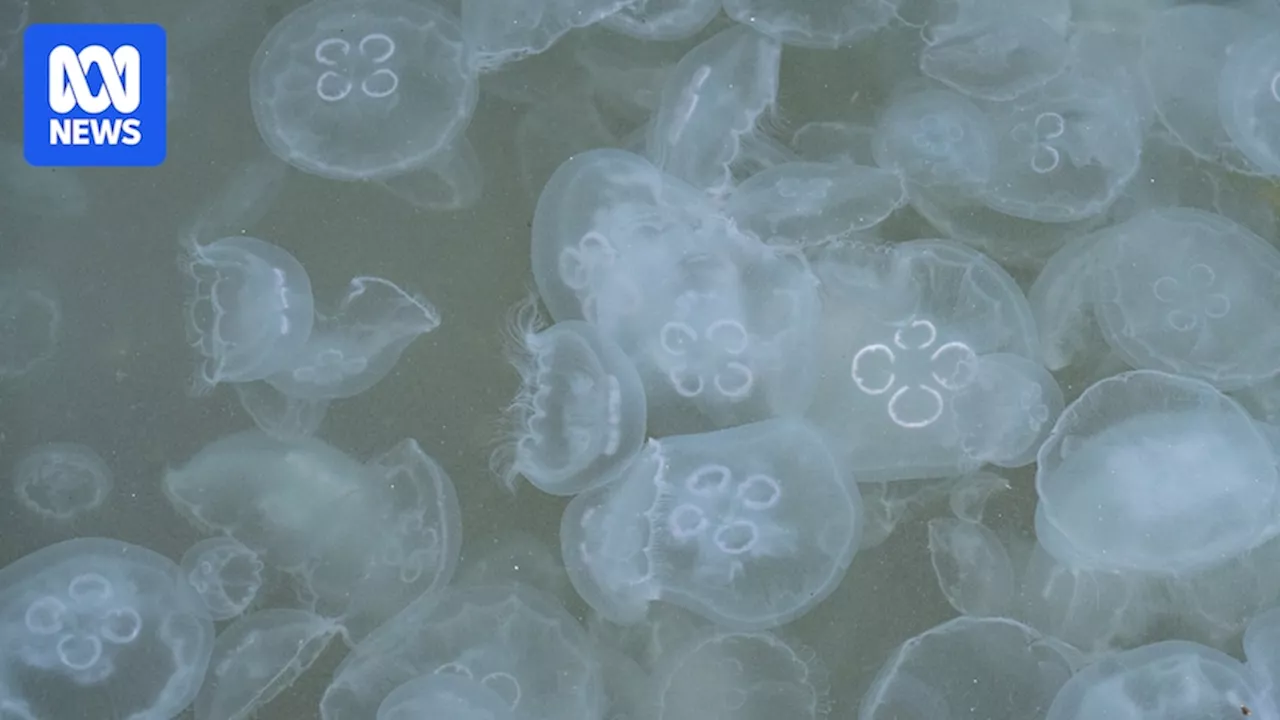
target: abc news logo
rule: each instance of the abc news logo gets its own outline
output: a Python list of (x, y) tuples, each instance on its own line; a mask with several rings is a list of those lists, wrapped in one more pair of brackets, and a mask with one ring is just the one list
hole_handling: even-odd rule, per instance
[(30, 25), (24, 35), (24, 152), (29, 163), (39, 166), (153, 166), (162, 163), (167, 151), (166, 104), (167, 64), (165, 35), (161, 26), (98, 24), (54, 25)]
[[(49, 52), (48, 103), (53, 112), (66, 115), (78, 109), (92, 115), (99, 115), (111, 107), (122, 116), (137, 112), (141, 99), (141, 58), (137, 48), (131, 45), (122, 45), (112, 52), (100, 45), (90, 45), (77, 52), (68, 45), (59, 45)], [(142, 121), (135, 117), (91, 118), (64, 118), (49, 119), (49, 142), (53, 145), (137, 145), (142, 139)], [(94, 68), (101, 73), (101, 88), (95, 93), (90, 89), (87, 72)]]

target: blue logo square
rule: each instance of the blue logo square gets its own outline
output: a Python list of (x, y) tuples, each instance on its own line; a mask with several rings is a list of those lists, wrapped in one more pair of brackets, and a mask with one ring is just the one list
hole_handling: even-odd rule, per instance
[(167, 43), (163, 27), (153, 24), (33, 24), (25, 30), (23, 60), (24, 86), (24, 151), (27, 162), (35, 166), (160, 166), (167, 153)]

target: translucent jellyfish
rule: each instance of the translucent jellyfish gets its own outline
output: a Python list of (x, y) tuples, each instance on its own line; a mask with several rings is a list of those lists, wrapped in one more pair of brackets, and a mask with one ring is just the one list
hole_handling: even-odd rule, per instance
[(1046, 550), (1067, 567), (1176, 574), (1220, 563), (1255, 547), (1274, 534), (1280, 486), (1271, 446), (1242, 407), (1204, 382), (1153, 371), (1131, 371), (1091, 385), (1062, 415), (1039, 452), (1036, 479), (1039, 501), (1036, 518), (1037, 537)]
[(1277, 709), (1269, 694), (1270, 680), (1259, 679), (1237, 660), (1221, 652), (1196, 643), (1175, 640), (1160, 642), (1111, 655), (1085, 667), (1064, 684), (1044, 716), (1048, 720), (1081, 720), (1106, 717), (1121, 717), (1143, 720), (1201, 717), (1206, 718), (1275, 717)]
[(688, 432), (801, 413), (808, 403), (814, 380), (811, 359), (818, 305), (815, 280), (797, 251), (767, 245), (739, 230), (710, 204), (706, 195), (664, 174), (636, 155), (616, 150), (598, 150), (577, 155), (558, 169), (541, 195), (533, 220), (532, 263), (540, 296), (556, 320), (585, 319), (620, 346), (638, 367), (648, 397), (650, 433)]
[(959, 22), (933, 28), (930, 41), (920, 54), (920, 72), (970, 97), (999, 101), (1011, 100), (1027, 92), (1042, 87), (1066, 68), (1070, 53), (1066, 38), (1046, 20), (1033, 14), (1002, 8), (1000, 13), (971, 22)]
[(379, 180), (417, 171), (460, 139), (477, 101), (477, 81), (457, 20), (429, 0), (324, 0), (305, 4), (278, 22), (259, 47), (250, 71), (250, 96), (254, 119), (265, 142), (275, 154), (304, 172), (337, 180)]
[[(1258, 167), (1245, 155), (1229, 133), (1227, 113), (1220, 113), (1220, 99), (1228, 95), (1244, 98), (1249, 92), (1228, 80), (1240, 76), (1237, 71), (1225, 74), (1228, 47), (1257, 35), (1258, 20), (1239, 8), (1226, 5), (1196, 3), (1168, 9), (1153, 16), (1144, 26), (1140, 69), (1150, 90), (1158, 118), (1182, 146), (1199, 158), (1224, 165), (1236, 171), (1258, 173)], [(1265, 66), (1254, 66), (1247, 69), (1262, 81), (1252, 92), (1268, 93)]]
[(891, 171), (847, 163), (787, 162), (757, 173), (736, 187), (727, 202), (725, 212), (744, 230), (766, 242), (805, 246), (848, 235), (877, 226), (906, 203), (906, 188), (901, 175)]
[(945, 480), (929, 479), (886, 482), (867, 482), (858, 484), (858, 490), (862, 498), (864, 521), (859, 549), (863, 551), (882, 544), (892, 535), (899, 525), (934, 514), (952, 487), (952, 482)]
[(236, 720), (253, 716), (264, 706), (293, 684), (319, 657), (340, 629), (332, 622), (303, 610), (287, 609), (269, 609), (243, 616), (221, 632), (214, 643), (208, 674), (195, 700), (194, 707), (196, 720)]
[(985, 463), (1016, 465), (1027, 462), (1062, 401), (1056, 384), (1035, 361), (1037, 338), (1029, 306), (1013, 279), (993, 262), (966, 246), (942, 240), (919, 240), (887, 247), (854, 242), (833, 244), (815, 254), (814, 270), (823, 284), (822, 346), (816, 358), (821, 383), (807, 415), (822, 432), (843, 466), (860, 482), (942, 477), (973, 471)]
[(729, 166), (739, 154), (743, 136), (754, 131), (758, 120), (773, 109), (777, 98), (781, 49), (777, 42), (742, 26), (720, 32), (688, 52), (668, 75), (663, 87), (660, 105), (650, 124), (645, 154), (657, 168), (700, 189), (716, 193), (727, 193), (732, 183)]
[(299, 262), (284, 249), (251, 236), (230, 236), (202, 246), (193, 240), (186, 241), (179, 265), (186, 276), (186, 329), (189, 342), (203, 359), (192, 381), (193, 392), (205, 393), (221, 382), (244, 382), (263, 379), (289, 366), (310, 338), (314, 320), (314, 307), (309, 277)]
[(376, 720), (418, 720), (432, 717), (449, 718), (453, 720), (512, 720), (516, 717), (505, 699), (496, 691), (477, 678), (451, 673), (436, 673), (424, 675), (400, 685), (390, 692), (378, 707)]
[(1093, 315), (1095, 264), (1098, 257), (1094, 250), (1110, 230), (1072, 239), (1048, 260), (1029, 290), (1028, 297), (1040, 333), (1041, 355), (1047, 368), (1054, 371), (1061, 370), (1083, 359), (1096, 358), (1106, 353), (1107, 345), (1098, 328)]
[(744, 720), (765, 720), (771, 718), (787, 718), (793, 720), (816, 720), (829, 714), (829, 676), (821, 660), (809, 649), (766, 632), (732, 632), (715, 629), (700, 631), (679, 647), (657, 658), (654, 681), (660, 716), (667, 718), (740, 718)]
[(832, 49), (857, 43), (884, 27), (895, 17), (898, 0), (816, 0), (799, 4), (785, 0), (725, 0), (724, 9), (731, 18), (781, 42), (791, 45), (819, 49)]
[(991, 123), (983, 112), (963, 95), (947, 90), (922, 90), (900, 94), (892, 99), (880, 116), (872, 141), (872, 150), (877, 166), (900, 173), (911, 183), (925, 187), (941, 186), (957, 191), (974, 190), (984, 185), (992, 175), (997, 141)]
[(993, 496), (1011, 489), (1011, 483), (1001, 476), (988, 472), (979, 472), (959, 479), (951, 486), (949, 503), (953, 516), (963, 521), (981, 524), (987, 503)]
[(633, 363), (614, 342), (583, 321), (571, 320), (545, 327), (537, 313), (535, 297), (518, 306), (512, 316), (508, 354), (521, 376), (521, 387), (507, 412), (507, 441), (494, 452), (491, 467), (507, 487), (514, 490), (517, 477), (523, 476), (542, 491), (557, 495), (571, 495), (617, 477), (645, 441), (647, 411), (644, 387)]
[(521, 119), (516, 129), (516, 151), (519, 157), (522, 184), (535, 200), (557, 167), (572, 156), (596, 148), (616, 146), (620, 143), (608, 126), (588, 88), (576, 86), (535, 103)]
[(14, 492), (22, 506), (43, 518), (56, 521), (66, 521), (99, 508), (105, 503), (113, 487), (113, 474), (101, 457), (90, 447), (74, 443), (50, 443), (31, 448), (20, 459), (12, 472)]
[(0, 275), (0, 381), (15, 379), (33, 370), (52, 355), (61, 337), (63, 320), (61, 304), (53, 288), (31, 271)]
[(366, 720), (376, 716), (398, 686), (426, 675), (457, 675), (473, 680), (500, 696), (515, 717), (531, 720), (598, 720), (604, 702), (601, 672), (592, 641), (581, 626), (555, 600), (523, 585), (506, 584), (452, 589), (438, 601), (417, 601), (358, 645), (339, 666), (320, 703), (322, 720)]
[(172, 561), (142, 547), (104, 538), (81, 538), (50, 545), (0, 569), (0, 620), (5, 651), (0, 657), (0, 687), (19, 718), (57, 718), (81, 716), (86, 708), (96, 708), (95, 716), (107, 720), (132, 720), (139, 717), (173, 719), (192, 701), (202, 683), (214, 642), (213, 624), (199, 600), (179, 578), (179, 570)]
[(1010, 619), (961, 617), (933, 628), (906, 641), (883, 666), (862, 701), (858, 716), (860, 720), (890, 720), (896, 718), (959, 718), (1040, 717), (1058, 691), (1072, 675), (1076, 660), (1076, 652), (1064, 644), (1042, 636), (1031, 628)]
[(980, 523), (951, 518), (934, 518), (928, 522), (928, 546), (931, 562), (941, 591), (956, 611), (967, 616), (1001, 616), (1006, 615), (1014, 596), (1014, 577), (1013, 568), (1007, 552), (995, 533)]
[(516, 3), (505, 0), (461, 0), (461, 27), (468, 47), (474, 56), (470, 60), (480, 72), (491, 73), (505, 65), (545, 51), (572, 29), (587, 27), (601, 21), (630, 4), (630, 0), (532, 0)]
[(291, 575), (311, 611), (340, 623), (349, 642), (356, 642), (419, 596), (434, 596), (447, 584), (456, 566), (460, 545), (460, 512), (452, 483), (445, 471), (409, 438), (364, 464), (317, 439), (276, 440), (254, 430), (225, 437), (205, 447), (183, 467), (166, 472), (163, 488), (173, 506), (203, 532), (228, 534), (256, 553), (266, 565)]
[(802, 422), (778, 419), (699, 435), (675, 436), (652, 441), (621, 481), (578, 495), (566, 509), (561, 526), (562, 549), (567, 571), (578, 593), (602, 616), (626, 624), (644, 619), (650, 601), (660, 600), (687, 608), (723, 626), (743, 630), (769, 629), (799, 617), (823, 600), (841, 580), (856, 551), (861, 523), (861, 502), (856, 490), (842, 479), (828, 449), (816, 433)]
[(1065, 72), (1043, 87), (1006, 103), (996, 103), (988, 110), (998, 137), (991, 176), (982, 196), (985, 203), (1001, 213), (1038, 222), (1062, 223), (1083, 220), (1100, 215), (1117, 199), (1138, 169), (1144, 129), (1137, 105), (1121, 89), (1106, 80)]
[(674, 41), (694, 36), (711, 22), (719, 12), (721, 4), (718, 0), (641, 0), (626, 5), (604, 19), (601, 25), (612, 31), (642, 40), (657, 41)]
[(215, 621), (227, 620), (242, 614), (255, 600), (263, 584), (264, 564), (255, 552), (233, 538), (221, 536), (198, 541), (184, 553), (180, 565), (184, 579), (196, 592)]
[(391, 372), (404, 350), (418, 337), (435, 329), (440, 323), (439, 312), (425, 298), (406, 292), (388, 280), (374, 277), (357, 277), (351, 281), (335, 312), (331, 315), (317, 314), (314, 329), (307, 343), (295, 353), (288, 365), (266, 378), (271, 385), (290, 398), (318, 400), (329, 400), (350, 397), (366, 391)]
[(1241, 153), (1264, 173), (1271, 176), (1280, 176), (1280, 50), (1280, 33), (1273, 32), (1248, 42), (1231, 46), (1219, 80), (1219, 114), (1227, 134)]
[(1226, 390), (1254, 384), (1280, 371), (1280, 331), (1269, 321), (1280, 313), (1280, 251), (1255, 233), (1219, 215), (1185, 208), (1161, 208), (1142, 213), (1110, 231), (1095, 251), (1095, 314), (1105, 340), (1133, 367), (1159, 370), (1200, 378)]

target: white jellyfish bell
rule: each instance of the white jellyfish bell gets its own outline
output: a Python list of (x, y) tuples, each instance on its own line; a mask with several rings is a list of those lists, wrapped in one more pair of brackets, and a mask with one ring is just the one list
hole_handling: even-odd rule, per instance
[(252, 110), (259, 131), (272, 152), (303, 172), (335, 180), (376, 182), (415, 205), (431, 209), (458, 209), (479, 199), (481, 174), (477, 157), (463, 135), (478, 99), (477, 75), (457, 20), (434, 3), (403, 0), (316, 0), (301, 7), (278, 22), (261, 45), (252, 63), (250, 85)]

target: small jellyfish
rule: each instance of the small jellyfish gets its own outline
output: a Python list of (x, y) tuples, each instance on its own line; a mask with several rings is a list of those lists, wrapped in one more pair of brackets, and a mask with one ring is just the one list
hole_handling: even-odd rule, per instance
[(439, 312), (425, 298), (406, 292), (388, 280), (372, 277), (357, 277), (352, 280), (333, 314), (316, 316), (314, 329), (307, 343), (297, 351), (285, 368), (265, 379), (288, 398), (299, 400), (330, 400), (351, 397), (366, 391), (390, 373), (404, 351), (414, 340), (438, 327), (440, 323)]
[(461, 28), (471, 54), (470, 60), (481, 73), (493, 73), (506, 65), (545, 52), (562, 37), (573, 29), (589, 27), (631, 4), (631, 0), (524, 0), (517, 3), (506, 0), (461, 0)]
[(735, 27), (718, 33), (689, 51), (669, 74), (662, 90), (660, 105), (650, 124), (645, 155), (663, 172), (714, 194), (726, 194), (732, 185), (730, 165), (740, 153), (743, 135), (753, 129), (760, 118), (773, 110), (777, 98), (781, 48), (776, 41), (743, 27)]
[(508, 701), (481, 680), (454, 673), (434, 673), (411, 680), (393, 689), (378, 707), (376, 720), (417, 720), (435, 717), (457, 720), (514, 720), (515, 716)]
[(802, 421), (777, 419), (704, 434), (669, 437), (650, 443), (620, 481), (578, 495), (566, 509), (561, 525), (561, 543), (567, 571), (577, 592), (601, 615), (616, 622), (629, 623), (645, 616), (650, 602), (659, 600), (682, 606), (723, 626), (745, 630), (771, 629), (800, 616), (823, 600), (839, 582), (856, 552), (861, 523), (861, 501), (856, 489), (845, 481), (821, 438)]
[(984, 185), (991, 178), (996, 150), (996, 137), (988, 117), (968, 99), (957, 93), (946, 89), (908, 92), (893, 98), (881, 115), (872, 139), (872, 153), (879, 167), (902, 174), (910, 183), (924, 187), (945, 187), (953, 190), (972, 191)]
[(17, 718), (75, 717), (86, 707), (96, 707), (95, 716), (106, 720), (128, 720), (141, 717), (174, 718), (193, 700), (204, 679), (214, 641), (213, 623), (200, 601), (180, 577), (180, 571), (172, 561), (145, 548), (105, 538), (81, 538), (50, 545), (0, 569), (0, 614), (7, 619), (3, 639), (5, 651), (0, 658), (0, 710), (21, 707)]
[(1085, 667), (1062, 686), (1044, 716), (1048, 720), (1082, 720), (1105, 717), (1122, 717), (1144, 720), (1173, 717), (1236, 718), (1249, 716), (1256, 710), (1261, 717), (1274, 717), (1276, 711), (1270, 688), (1272, 679), (1260, 677), (1239, 661), (1217, 650), (1192, 642), (1172, 640), (1155, 643), (1113, 654)]
[(532, 297), (513, 311), (508, 354), (521, 376), (522, 385), (507, 414), (508, 440), (494, 452), (492, 467), (508, 488), (513, 488), (517, 476), (523, 476), (542, 491), (558, 495), (571, 495), (615, 478), (638, 451), (646, 435), (646, 395), (636, 367), (620, 348), (584, 321), (568, 320), (543, 329)]
[(236, 235), (204, 245), (188, 240), (179, 264), (186, 276), (187, 299), (185, 306), (187, 339), (203, 360), (192, 381), (192, 391), (205, 394), (220, 382), (245, 382), (263, 379), (291, 365), (310, 337), (314, 320), (314, 304), (308, 274), (298, 261), (284, 249), (252, 237)]
[(1259, 168), (1247, 156), (1232, 131), (1239, 116), (1229, 112), (1237, 107), (1222, 102), (1228, 98), (1244, 100), (1251, 96), (1265, 99), (1268, 95), (1265, 63), (1246, 67), (1235, 65), (1229, 73), (1225, 67), (1231, 57), (1246, 62), (1263, 61), (1266, 54), (1249, 58), (1234, 49), (1259, 35), (1258, 28), (1271, 26), (1234, 3), (1181, 3), (1152, 15), (1143, 25), (1138, 68), (1154, 103), (1155, 114), (1177, 144), (1198, 158), (1241, 172), (1257, 175)]
[(1071, 52), (1066, 39), (1049, 21), (1033, 14), (1001, 7), (999, 13), (933, 28), (929, 44), (920, 52), (921, 73), (973, 98), (997, 101), (1006, 101), (1043, 86), (1066, 68)]
[(1007, 102), (991, 103), (988, 111), (998, 139), (991, 175), (980, 194), (984, 204), (1005, 215), (1043, 223), (1068, 223), (1098, 217), (1116, 201), (1138, 170), (1143, 137), (1143, 123), (1138, 107), (1125, 90), (1104, 79), (1066, 71), (1047, 84)]
[(364, 463), (315, 438), (274, 439), (255, 430), (225, 437), (206, 446), (184, 466), (166, 472), (163, 489), (174, 507), (202, 531), (232, 536), (256, 554), (265, 565), (288, 575), (312, 612), (343, 625), (344, 639), (353, 644), (416, 599), (442, 590), (454, 573), (460, 545), (460, 512), (450, 476), (410, 438)]
[(275, 154), (304, 172), (337, 180), (378, 180), (417, 171), (460, 139), (477, 100), (477, 80), (458, 22), (445, 10), (426, 0), (324, 0), (303, 5), (276, 24), (259, 47), (250, 71), (250, 96), (254, 119), (265, 142)]
[(1109, 230), (1092, 251), (1092, 310), (1103, 338), (1131, 367), (1157, 370), (1200, 378), (1228, 391), (1255, 384), (1280, 372), (1280, 330), (1270, 321), (1280, 310), (1276, 279), (1280, 274), (1280, 253), (1271, 243), (1230, 219), (1208, 212), (1188, 208), (1166, 207), (1146, 211)]
[(1280, 504), (1280, 486), (1271, 445), (1244, 408), (1203, 381), (1146, 370), (1123, 373), (1094, 384), (1063, 412), (1037, 456), (1036, 486), (1039, 498), (1035, 522), (1037, 540), (1052, 556), (1068, 568), (1168, 574), (1184, 573), (1222, 563), (1259, 545), (1274, 534), (1274, 519)]
[(61, 304), (53, 289), (31, 272), (0, 275), (0, 382), (24, 376), (51, 357), (61, 337), (63, 317)]
[(743, 229), (765, 242), (803, 247), (850, 235), (877, 226), (907, 202), (907, 195), (902, 176), (892, 171), (844, 162), (786, 162), (755, 174), (737, 186), (727, 201), (726, 212)]
[(967, 246), (943, 240), (918, 240), (885, 247), (858, 242), (832, 244), (817, 252), (812, 264), (823, 288), (822, 346), (815, 359), (821, 383), (807, 414), (858, 482), (870, 482), (934, 478), (976, 470), (981, 464), (1024, 465), (1058, 409), (1056, 381), (1034, 360), (1038, 341), (1031, 311), (1015, 280), (993, 261)]
[(49, 443), (32, 448), (19, 461), (13, 470), (13, 487), (19, 502), (26, 508), (44, 518), (56, 521), (66, 521), (101, 507), (110, 495), (113, 485), (113, 476), (111, 470), (96, 452), (87, 446), (73, 443)]
[(195, 720), (218, 720), (250, 717), (294, 683), (319, 657), (341, 629), (335, 623), (305, 611), (293, 609), (268, 609), (243, 616), (222, 631), (214, 643), (207, 676), (194, 701)]
[(263, 573), (265, 566), (257, 554), (233, 538), (223, 536), (200, 541), (186, 551), (180, 564), (183, 576), (204, 602), (214, 620), (223, 621), (240, 615), (253, 603), (263, 584)]
[(828, 672), (813, 650), (766, 632), (736, 632), (714, 629), (699, 631), (676, 648), (659, 656), (654, 671), (655, 699), (661, 717), (692, 718), (777, 717), (792, 720), (818, 720), (826, 717), (830, 709)]
[[(396, 688), (420, 678), (435, 676), (459, 676), (488, 690), (471, 696), (497, 696), (514, 717), (530, 720), (594, 720), (600, 717), (604, 702), (603, 678), (593, 641), (579, 623), (553, 598), (521, 584), (451, 587), (436, 603), (417, 602), (373, 633), (338, 666), (320, 704), (322, 720), (368, 720), (374, 716), (387, 720), (380, 712), (422, 697), (415, 689), (398, 694)], [(407, 717), (467, 717), (444, 713), (424, 713)]]
[(1248, 42), (1231, 46), (1219, 80), (1219, 110), (1226, 133), (1245, 157), (1268, 176), (1280, 176), (1280, 33), (1273, 32)]
[(1038, 717), (1049, 704), (1079, 663), (1075, 650), (1011, 619), (961, 617), (933, 628), (904, 642), (882, 668), (863, 699), (858, 713), (859, 720), (892, 720), (900, 718), (955, 718)]

